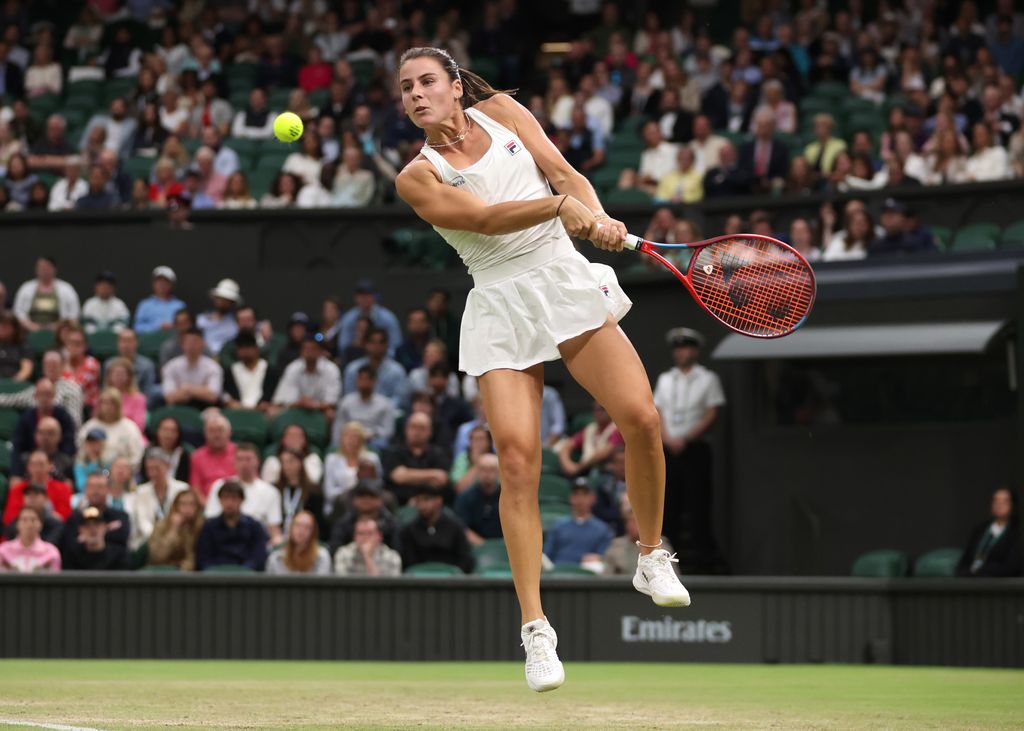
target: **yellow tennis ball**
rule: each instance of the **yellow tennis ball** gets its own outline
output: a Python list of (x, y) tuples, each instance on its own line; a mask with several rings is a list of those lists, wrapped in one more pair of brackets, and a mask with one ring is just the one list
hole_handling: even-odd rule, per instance
[(273, 126), (275, 136), (282, 142), (290, 143), (295, 141), (300, 138), (303, 132), (303, 123), (301, 118), (293, 112), (285, 112), (280, 114), (275, 118)]

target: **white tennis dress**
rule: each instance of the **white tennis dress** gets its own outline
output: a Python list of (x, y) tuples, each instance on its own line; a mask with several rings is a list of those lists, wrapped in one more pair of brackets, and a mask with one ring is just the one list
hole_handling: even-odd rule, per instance
[[(463, 230), (433, 227), (458, 252), (474, 281), (463, 316), (460, 337), (460, 370), (475, 377), (497, 368), (522, 370), (538, 363), (559, 359), (558, 344), (602, 325), (610, 312), (618, 322), (633, 305), (619, 285), (611, 267), (591, 262), (577, 252), (558, 217), (517, 232), (490, 236)], [(467, 189), (487, 204), (538, 199), (552, 195), (548, 181), (523, 143), (513, 132), (473, 107), (465, 112), (492, 140), (482, 159), (462, 170), (455, 169), (436, 151), (425, 146), (420, 153), (436, 167), (444, 183)]]

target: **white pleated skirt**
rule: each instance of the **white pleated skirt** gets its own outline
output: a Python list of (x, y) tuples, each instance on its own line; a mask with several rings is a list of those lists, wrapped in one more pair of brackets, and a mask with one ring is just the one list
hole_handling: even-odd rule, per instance
[(590, 262), (574, 248), (568, 237), (550, 242), (531, 252), (473, 274), (475, 285), (468, 296), (460, 333), (460, 370), (472, 376), (479, 376), (490, 370), (501, 368), (523, 370), (538, 363), (560, 359), (558, 344), (601, 326), (610, 313), (617, 322), (630, 310), (632, 303), (621, 288), (613, 270), (605, 265)]

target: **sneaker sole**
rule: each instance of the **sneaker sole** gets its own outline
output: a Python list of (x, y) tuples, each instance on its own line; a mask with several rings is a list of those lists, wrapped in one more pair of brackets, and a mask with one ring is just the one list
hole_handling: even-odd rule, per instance
[(691, 601), (688, 593), (682, 596), (677, 596), (657, 594), (652, 592), (643, 584), (638, 584), (636, 575), (634, 575), (633, 582), (633, 586), (638, 592), (650, 597), (657, 606), (666, 607), (688, 607)]
[(535, 684), (527, 677), (527, 684), (530, 689), (536, 692), (541, 693), (552, 691), (560, 687), (564, 684), (565, 679), (564, 670), (563, 671), (560, 678), (556, 681), (549, 681), (543, 684)]

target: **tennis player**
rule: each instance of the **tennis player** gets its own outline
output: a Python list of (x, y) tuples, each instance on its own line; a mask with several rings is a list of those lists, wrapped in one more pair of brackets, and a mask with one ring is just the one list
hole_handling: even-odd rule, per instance
[(446, 51), (424, 47), (407, 50), (400, 59), (399, 80), (405, 112), (427, 134), (421, 154), (402, 170), (396, 181), (398, 194), (458, 252), (474, 281), (462, 319), (459, 369), (478, 378), (481, 398), (498, 453), (501, 478), (500, 516), (522, 617), (521, 637), (526, 651), (527, 686), (539, 692), (557, 689), (564, 681), (564, 671), (556, 652), (557, 636), (543, 612), (540, 595), (542, 532), (537, 493), (541, 466), (540, 421), (544, 362), (562, 358), (575, 379), (606, 409), (624, 436), (629, 499), (639, 525), (640, 555), (633, 585), (660, 606), (688, 606), (690, 598), (671, 566), (677, 560), (661, 547), (665, 470), (658, 415), (643, 363), (617, 323), (632, 306), (609, 266), (591, 263), (574, 248), (569, 235), (588, 239), (603, 250), (621, 251), (626, 226), (606, 215), (589, 181), (566, 162), (529, 111), (475, 74), (460, 69)]

